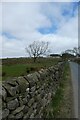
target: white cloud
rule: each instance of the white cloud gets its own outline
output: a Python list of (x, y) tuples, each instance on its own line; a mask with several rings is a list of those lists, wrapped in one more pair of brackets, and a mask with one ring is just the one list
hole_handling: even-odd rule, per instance
[(7, 39), (4, 35), (3, 37), (3, 41), (2, 45), (3, 49), (2, 54), (3, 59), (5, 57), (16, 57), (25, 56), (26, 55), (25, 52), (25, 48), (24, 43), (19, 40), (11, 39), (12, 40)]
[(60, 26), (60, 27), (57, 32), (56, 34), (52, 34), (46, 35), (41, 39), (45, 41), (46, 40), (50, 42), (51, 47), (50, 47), (52, 50), (52, 52), (57, 53), (61, 53), (61, 52), (66, 50), (69, 49), (74, 49), (72, 48), (76, 46), (77, 48), (78, 46), (78, 15), (76, 15), (76, 16), (71, 18), (69, 21), (65, 22), (63, 22), (63, 26)]
[(41, 0), (0, 0), (3, 2), (78, 2), (80, 0), (43, 0), (45, 1)]
[(27, 38), (27, 35), (31, 33), (31, 34), (34, 33), (37, 28), (42, 26), (46, 27), (51, 26), (51, 22), (50, 21), (46, 16), (42, 15), (39, 11), (39, 7), (40, 7), (38, 3), (4, 3), (3, 6), (3, 29), (4, 31), (8, 31), (10, 32), (17, 37), (21, 38), (24, 39), (22, 38)]
[[(49, 6), (48, 7), (49, 13), (48, 13), (50, 16), (48, 16), (45, 14), (43, 14), (43, 9), (41, 12), (41, 7), (42, 3), (7, 3), (3, 3), (3, 30), (10, 33), (15, 36), (16, 36), (16, 39), (10, 39), (6, 37), (8, 36), (3, 36), (3, 57), (13, 57), (26, 56), (25, 49), (25, 47), (31, 43), (35, 40), (39, 40), (48, 41), (50, 42), (50, 47), (52, 50), (52, 52), (59, 53), (67, 49), (73, 48), (73, 47), (77, 46), (78, 42), (78, 27), (77, 23), (78, 21), (78, 16), (76, 15), (68, 20), (69, 21), (65, 21), (65, 19), (61, 14), (61, 3), (58, 7), (57, 4), (54, 9)], [(38, 32), (37, 29), (37, 28), (44, 27), (51, 27), (52, 23), (52, 22), (49, 17), (51, 16), (54, 17), (55, 17), (61, 21), (57, 32), (55, 35), (54, 33), (52, 34), (44, 35)]]
[(37, 3), (33, 4), (35, 3), (3, 3), (3, 31), (5, 31), (15, 36), (18, 39), (10, 39), (12, 40), (8, 39), (5, 35), (3, 38), (3, 57), (8, 56), (8, 57), (17, 56), (25, 56), (25, 47), (30, 43), (35, 40), (39, 40), (43, 35), (36, 30), (37, 28), (42, 26), (47, 27), (51, 26), (51, 23), (49, 19), (45, 16), (40, 13), (39, 10), (40, 5)]
[(50, 46), (52, 53), (60, 53), (68, 49), (73, 49), (73, 47), (78, 46), (78, 41), (75, 37), (74, 40), (72, 38), (60, 36), (61, 35), (58, 35), (50, 34), (45, 36), (40, 40), (47, 41), (50, 43)]
[(0, 36), (0, 58), (2, 58), (2, 36)]
[(0, 3), (0, 33), (2, 30), (2, 3)]
[(78, 16), (74, 16), (76, 17), (71, 18), (68, 22), (64, 23), (62, 27), (59, 29), (58, 33), (59, 35), (64, 37), (74, 39), (72, 40), (77, 39), (78, 39)]

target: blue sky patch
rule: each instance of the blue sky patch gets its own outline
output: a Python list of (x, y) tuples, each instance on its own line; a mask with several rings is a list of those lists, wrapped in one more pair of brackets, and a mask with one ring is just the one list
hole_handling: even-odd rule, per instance
[(2, 35), (7, 37), (9, 39), (16, 39), (16, 37), (9, 32), (3, 32)]
[[(78, 3), (77, 2), (73, 2), (72, 4), (71, 2), (69, 9), (66, 8), (67, 6), (66, 7), (62, 9), (62, 15), (65, 17), (69, 17), (67, 18), (71, 17), (70, 18), (75, 16), (75, 12), (78, 7)], [(67, 4), (68, 4), (68, 3), (67, 2)]]
[(39, 28), (38, 31), (42, 34), (47, 34), (56, 33), (57, 29), (57, 26), (53, 27), (55, 26), (53, 26), (49, 28), (43, 27), (44, 28)]
[[(51, 27), (47, 27), (46, 29), (46, 27), (42, 27), (37, 29), (41, 34), (49, 34), (56, 33), (59, 27), (61, 20), (61, 18), (57, 17), (54, 16), (54, 12), (53, 15), (51, 13), (50, 15), (48, 11), (47, 13), (47, 8), (48, 4), (44, 4), (42, 7), (41, 11), (42, 13), (43, 14), (49, 19), (52, 24), (52, 26)], [(58, 3), (62, 5), (61, 10), (61, 15), (64, 17), (65, 21), (66, 22), (73, 17), (75, 17), (77, 8), (78, 7), (78, 3), (76, 2), (67, 2), (66, 5), (64, 1), (63, 3)], [(51, 9), (53, 5), (54, 8), (54, 4), (55, 4), (57, 3), (49, 3), (49, 6), (51, 4)], [(46, 7), (44, 10), (43, 7)]]

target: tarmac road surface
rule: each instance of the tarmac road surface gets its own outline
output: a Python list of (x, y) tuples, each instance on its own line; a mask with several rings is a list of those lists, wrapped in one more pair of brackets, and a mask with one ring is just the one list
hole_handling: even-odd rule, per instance
[(79, 95), (80, 91), (79, 93), (80, 89), (79, 91), (80, 87), (80, 78), (79, 80), (80, 76), (79, 78), (80, 74), (79, 75), (80, 71), (80, 65), (74, 62), (69, 62), (70, 64), (71, 74), (72, 80), (73, 94), (74, 102), (73, 100), (74, 104), (74, 118), (79, 118), (79, 120), (80, 120), (80, 99)]

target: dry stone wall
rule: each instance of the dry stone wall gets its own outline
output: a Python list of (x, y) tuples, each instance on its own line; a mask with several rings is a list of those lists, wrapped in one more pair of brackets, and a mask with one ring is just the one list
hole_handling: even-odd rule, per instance
[(61, 78), (63, 67), (63, 63), (60, 63), (54, 67), (51, 67), (47, 69), (43, 69), (38, 72), (33, 73), (23, 77), (14, 78), (6, 81), (3, 81), (2, 86), (2, 120), (18, 120), (18, 119), (22, 120), (26, 120), (28, 118), (43, 118), (43, 109), (47, 107), (50, 102), (52, 98), (55, 94), (56, 91), (59, 86), (59, 85)]

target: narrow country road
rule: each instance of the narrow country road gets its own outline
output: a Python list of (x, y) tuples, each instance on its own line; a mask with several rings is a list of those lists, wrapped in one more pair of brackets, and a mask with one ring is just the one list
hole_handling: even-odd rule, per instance
[(72, 79), (73, 95), (74, 101), (73, 100), (74, 104), (74, 116), (75, 118), (79, 118), (80, 120), (80, 114), (79, 116), (78, 108), (80, 108), (78, 103), (80, 103), (77, 101), (80, 101), (78, 98), (79, 96), (78, 92), (79, 93), (78, 89), (79, 90), (78, 88), (80, 87), (80, 83), (79, 76), (80, 65), (74, 62), (70, 62), (71, 75)]

